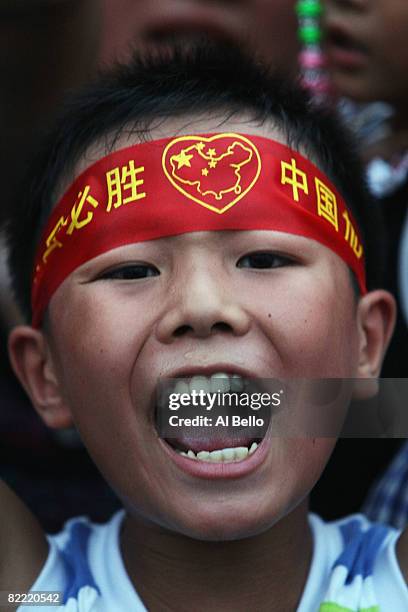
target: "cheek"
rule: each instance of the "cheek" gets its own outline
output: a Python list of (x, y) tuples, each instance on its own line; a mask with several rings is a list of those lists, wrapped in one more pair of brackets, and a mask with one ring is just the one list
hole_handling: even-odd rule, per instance
[[(360, 77), (357, 71), (355, 81), (361, 80), (361, 87), (367, 89), (367, 97), (381, 96), (386, 97), (395, 90), (403, 89), (408, 62), (406, 54), (400, 52), (405, 48), (408, 29), (408, 14), (407, 9), (388, 12), (387, 5), (382, 13), (378, 14), (371, 22), (367, 23), (367, 30), (363, 34), (363, 39), (366, 37), (368, 49), (367, 61), (368, 61), (367, 69), (363, 70)], [(343, 75), (344, 79), (350, 78), (351, 83), (353, 79), (353, 73)]]
[[(109, 304), (98, 296), (94, 299), (87, 296), (72, 296), (62, 292), (54, 297), (50, 306), (50, 318), (60, 379), (72, 410), (82, 414), (90, 406), (99, 405), (101, 409), (110, 402), (116, 404), (120, 397), (125, 402), (129, 391), (129, 380), (139, 349), (143, 342), (143, 336), (140, 326), (135, 323), (138, 318), (135, 312), (131, 319), (118, 307)], [(71, 304), (69, 311), (63, 308), (63, 302)]]
[(351, 339), (349, 333), (352, 323), (349, 316), (340, 310), (331, 302), (318, 302), (308, 308), (304, 308), (297, 323), (298, 338), (293, 349), (297, 348), (300, 354), (312, 364), (314, 373), (322, 376), (333, 373), (333, 367), (339, 366), (343, 368), (349, 362), (350, 354), (349, 348)]
[(394, 21), (387, 27), (383, 25), (380, 31), (383, 35), (377, 49), (377, 59), (378, 63), (382, 68), (384, 75), (384, 79), (389, 80), (398, 76), (405, 81), (406, 73), (408, 66), (408, 61), (407, 54), (400, 51), (406, 47), (406, 40), (408, 32), (408, 13), (402, 16), (400, 21)]
[(144, 434), (144, 422), (137, 413), (139, 407), (132, 395), (132, 377), (134, 365), (137, 358), (138, 348), (142, 341), (130, 328), (119, 321), (112, 323), (111, 316), (101, 310), (92, 317), (85, 317), (84, 312), (79, 308), (77, 322), (61, 321), (60, 328), (55, 335), (56, 353), (61, 355), (58, 365), (58, 374), (63, 390), (65, 400), (72, 414), (74, 422), (87, 449), (94, 461), (109, 482), (114, 482), (118, 480), (116, 465), (125, 466), (130, 457), (138, 454)]
[(265, 319), (267, 336), (279, 355), (284, 371), (289, 372), (291, 377), (351, 377), (354, 370), (357, 351), (356, 324), (354, 315), (355, 309), (353, 298), (349, 300), (346, 294), (340, 302), (336, 292), (324, 290), (320, 287), (306, 286), (303, 291), (291, 292), (276, 300), (270, 299)]
[(326, 465), (335, 446), (336, 442), (336, 438), (298, 438), (290, 441), (293, 448), (290, 449), (288, 460), (289, 469), (288, 476), (296, 483), (295, 488), (295, 494), (297, 498), (310, 492), (320, 477)]

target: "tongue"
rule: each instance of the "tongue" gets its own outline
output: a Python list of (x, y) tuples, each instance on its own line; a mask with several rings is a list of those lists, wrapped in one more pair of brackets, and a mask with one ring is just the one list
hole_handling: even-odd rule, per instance
[(205, 422), (195, 426), (179, 426), (166, 431), (163, 436), (172, 445), (181, 450), (192, 450), (196, 452), (203, 450), (209, 451), (242, 446), (250, 447), (253, 441), (258, 441), (264, 437), (270, 420), (265, 418), (263, 421), (263, 426), (256, 425), (254, 421), (246, 421), (245, 425), (241, 424), (232, 426), (229, 419), (228, 425), (210, 426)]
[(261, 408), (258, 412), (247, 408), (234, 409), (234, 412), (230, 412), (224, 407), (219, 407), (210, 411), (199, 410), (194, 413), (190, 407), (181, 407), (175, 416), (174, 411), (159, 408), (156, 412), (156, 427), (160, 437), (164, 439), (179, 450), (198, 452), (204, 450), (208, 451), (245, 446), (250, 447), (253, 441), (258, 441), (264, 437), (270, 421), (271, 415), (270, 408)]

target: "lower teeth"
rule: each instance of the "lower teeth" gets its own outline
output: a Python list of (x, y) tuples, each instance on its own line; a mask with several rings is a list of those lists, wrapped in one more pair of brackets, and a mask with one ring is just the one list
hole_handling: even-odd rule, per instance
[(258, 447), (258, 443), (253, 442), (250, 448), (244, 447), (227, 448), (213, 451), (200, 451), (196, 454), (192, 450), (188, 450), (188, 452), (178, 451), (182, 456), (201, 461), (219, 463), (225, 463), (229, 462), (240, 461), (244, 459), (249, 455), (255, 452)]

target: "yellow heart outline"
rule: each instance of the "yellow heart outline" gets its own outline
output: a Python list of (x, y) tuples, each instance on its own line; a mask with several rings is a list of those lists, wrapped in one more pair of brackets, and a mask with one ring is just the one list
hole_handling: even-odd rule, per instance
[[(234, 133), (218, 133), (213, 136), (208, 137), (197, 135), (187, 135), (178, 137), (169, 142), (163, 151), (162, 160), (162, 165), (165, 175), (172, 185), (183, 195), (189, 199), (194, 201), (200, 205), (218, 214), (222, 214), (233, 206), (248, 194), (258, 180), (262, 166), (261, 158), (257, 148), (252, 141), (242, 135)], [(258, 163), (255, 175), (252, 181), (246, 189), (227, 205), (223, 208), (219, 209), (201, 200), (190, 194), (175, 182), (173, 178), (169, 173), (166, 166), (167, 154), (170, 148), (177, 143), (181, 141), (202, 141), (209, 143), (222, 138), (233, 138), (246, 143), (255, 154)]]

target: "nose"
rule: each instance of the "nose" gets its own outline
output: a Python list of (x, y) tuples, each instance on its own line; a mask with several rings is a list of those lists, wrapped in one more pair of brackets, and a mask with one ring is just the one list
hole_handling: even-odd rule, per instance
[(218, 333), (227, 333), (238, 336), (244, 335), (250, 327), (250, 317), (240, 302), (240, 296), (233, 291), (226, 277), (221, 278), (215, 271), (211, 275), (208, 270), (204, 273), (193, 269), (189, 275), (179, 280), (177, 286), (173, 287), (164, 314), (158, 324), (157, 329), (157, 338), (164, 343), (172, 343), (175, 339), (185, 336), (201, 338), (206, 338)]

